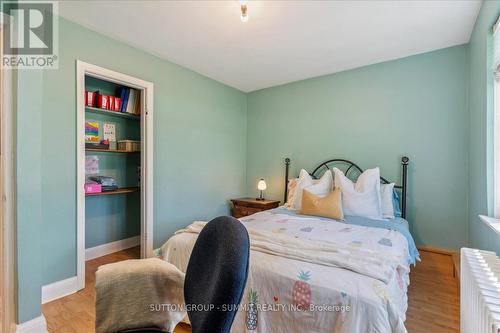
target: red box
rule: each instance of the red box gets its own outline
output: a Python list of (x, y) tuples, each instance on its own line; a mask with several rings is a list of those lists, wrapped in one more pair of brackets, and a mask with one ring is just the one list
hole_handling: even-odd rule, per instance
[(101, 193), (102, 191), (102, 185), (97, 183), (85, 183), (84, 187), (85, 191), (85, 193)]
[(97, 106), (100, 108), (104, 109), (108, 109), (109, 101), (109, 96), (105, 95), (98, 94), (97, 97)]
[(120, 111), (121, 109), (121, 98), (117, 97), (115, 97), (114, 100), (114, 111)]
[(108, 96), (108, 109), (110, 110), (114, 110), (114, 103), (115, 97), (113, 96)]
[(88, 106), (92, 107), (95, 105), (96, 93), (96, 92), (85, 91), (85, 105)]

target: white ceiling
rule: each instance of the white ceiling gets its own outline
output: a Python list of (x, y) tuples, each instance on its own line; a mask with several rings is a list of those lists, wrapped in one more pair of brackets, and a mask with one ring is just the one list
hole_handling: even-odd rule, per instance
[(482, 1), (252, 1), (248, 1), (249, 22), (245, 23), (240, 22), (239, 2), (235, 0), (220, 1), (60, 1), (61, 15), (84, 26), (100, 32), (246, 92), (398, 58), (456, 45), (468, 42)]

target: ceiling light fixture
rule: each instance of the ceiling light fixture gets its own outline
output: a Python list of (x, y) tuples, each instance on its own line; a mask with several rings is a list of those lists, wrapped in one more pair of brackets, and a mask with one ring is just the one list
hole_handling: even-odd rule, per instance
[(247, 22), (249, 18), (248, 14), (247, 1), (243, 0), (240, 0), (241, 17), (240, 15), (240, 17), (242, 22)]

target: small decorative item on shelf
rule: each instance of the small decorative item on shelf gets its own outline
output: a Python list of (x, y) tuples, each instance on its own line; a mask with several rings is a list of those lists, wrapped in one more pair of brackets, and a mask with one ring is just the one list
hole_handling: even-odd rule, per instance
[(97, 97), (97, 104), (98, 108), (104, 109), (108, 109), (109, 99), (107, 95), (98, 94)]
[(85, 91), (85, 105), (88, 106), (93, 107), (95, 104), (96, 96), (97, 92), (95, 92)]
[(118, 140), (118, 148), (119, 150), (132, 151), (140, 151), (140, 141), (128, 140)]
[(263, 191), (266, 190), (267, 186), (265, 181), (263, 180), (265, 179), (260, 179), (257, 186), (258, 190), (260, 190), (260, 197), (255, 200), (265, 200), (263, 196)]
[(99, 157), (95, 155), (86, 155), (85, 160), (85, 174), (87, 175), (91, 175), (98, 174), (99, 172)]

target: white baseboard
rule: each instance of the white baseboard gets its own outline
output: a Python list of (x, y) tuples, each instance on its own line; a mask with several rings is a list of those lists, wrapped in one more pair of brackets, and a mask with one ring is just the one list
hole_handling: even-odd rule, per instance
[[(64, 297), (77, 292), (79, 288), (77, 276), (76, 276), (49, 284), (42, 287), (42, 304)], [(90, 248), (85, 250), (85, 256), (86, 260), (90, 260), (99, 257), (119, 251), (140, 245), (140, 236), (136, 236), (130, 238), (117, 241)], [(38, 318), (33, 320), (39, 320)], [(25, 323), (27, 324), (32, 321)]]
[(42, 304), (49, 302), (54, 300), (74, 293), (79, 290), (78, 285), (78, 281), (76, 276), (49, 284), (42, 287)]
[(45, 318), (43, 314), (42, 315), (29, 321), (22, 323), (17, 325), (16, 329), (16, 333), (47, 333), (47, 327)]
[(106, 255), (140, 245), (140, 236), (136, 236), (129, 238), (109, 243), (86, 249), (85, 252), (85, 259), (86, 261)]

